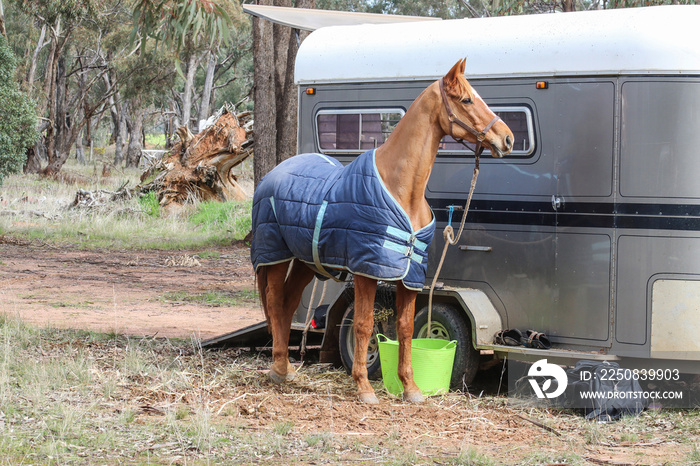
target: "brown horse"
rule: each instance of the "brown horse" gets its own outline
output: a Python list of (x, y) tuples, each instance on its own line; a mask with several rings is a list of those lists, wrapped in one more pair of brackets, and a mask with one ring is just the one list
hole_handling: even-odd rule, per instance
[[(413, 103), (384, 144), (376, 150), (375, 157), (377, 170), (386, 188), (406, 213), (414, 230), (418, 231), (433, 221), (433, 215), (424, 194), (441, 139), (447, 134), (458, 140), (465, 140), (477, 144), (477, 153), (482, 146), (488, 148), (494, 157), (501, 157), (512, 150), (513, 135), (509, 128), (488, 107), (464, 77), (465, 60), (459, 60), (444, 77), (427, 87)], [(273, 362), (269, 375), (277, 383), (293, 380), (295, 372), (288, 359), (288, 344), (292, 319), (304, 289), (318, 271), (300, 260), (287, 259), (257, 268), (257, 282), (268, 325), (273, 337)], [(356, 340), (352, 375), (357, 384), (359, 400), (368, 403), (378, 403), (377, 398), (367, 376), (367, 349), (373, 326), (374, 300), (378, 279), (355, 273), (354, 333)], [(398, 376), (404, 386), (404, 399), (411, 402), (421, 402), (423, 397), (413, 378), (411, 363), (411, 340), (414, 328), (415, 301), (418, 291), (406, 287), (401, 281), (396, 281), (397, 333), (399, 344)]]

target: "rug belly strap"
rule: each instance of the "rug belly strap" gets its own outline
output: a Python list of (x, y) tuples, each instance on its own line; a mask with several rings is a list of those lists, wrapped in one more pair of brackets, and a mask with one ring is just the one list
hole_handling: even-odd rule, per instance
[(324, 217), (328, 203), (328, 202), (324, 200), (318, 213), (316, 218), (312, 243), (312, 255), (314, 264), (317, 270), (323, 275), (329, 278), (333, 278), (333, 276), (326, 270), (321, 262), (319, 251), (319, 239)]
[(405, 246), (386, 239), (383, 244), (383, 247), (400, 253), (410, 258), (419, 264), (422, 263), (422, 257), (418, 255), (414, 252), (413, 248), (409, 246)]

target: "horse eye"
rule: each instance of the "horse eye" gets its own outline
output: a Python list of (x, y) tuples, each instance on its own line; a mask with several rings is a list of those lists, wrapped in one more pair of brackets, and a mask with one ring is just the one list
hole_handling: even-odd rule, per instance
[(464, 104), (472, 104), (473, 102), (471, 98), (467, 98), (460, 101)]

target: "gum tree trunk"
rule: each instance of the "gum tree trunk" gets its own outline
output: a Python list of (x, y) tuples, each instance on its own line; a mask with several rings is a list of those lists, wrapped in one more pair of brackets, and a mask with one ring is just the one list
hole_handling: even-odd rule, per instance
[(198, 65), (198, 61), (196, 56), (193, 53), (188, 59), (186, 79), (184, 89), (182, 103), (183, 101), (182, 116), (182, 123), (189, 128), (190, 125), (192, 101), (192, 97), (194, 85), (194, 81), (196, 70)]
[(141, 156), (142, 145), (141, 142), (143, 126), (144, 111), (142, 107), (140, 98), (135, 98), (130, 101), (130, 106), (132, 107), (133, 117), (129, 137), (129, 141), (126, 156), (126, 167), (138, 167)]
[[(211, 110), (210, 110), (214, 76), (217, 63), (217, 55), (214, 51), (210, 51), (208, 57), (204, 86), (202, 93), (199, 116), (199, 121), (205, 120), (209, 118)], [(198, 130), (203, 129), (198, 127)]]
[[(296, 153), (297, 109), (297, 89), (293, 82), (293, 69), (299, 42), (304, 39), (305, 35), (282, 25), (274, 25), (268, 21), (253, 18), (255, 102), (255, 136), (254, 179), (256, 184), (277, 164), (290, 157)], [(257, 4), (292, 7), (292, 0), (259, 0)], [(301, 0), (296, 2), (296, 7), (305, 8), (314, 8), (315, 0)]]

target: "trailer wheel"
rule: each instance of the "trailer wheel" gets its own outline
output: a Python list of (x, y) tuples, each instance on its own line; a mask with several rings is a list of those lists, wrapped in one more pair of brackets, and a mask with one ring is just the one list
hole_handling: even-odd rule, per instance
[[(431, 332), (432, 337), (447, 340), (456, 340), (457, 344), (451, 380), (451, 389), (464, 389), (466, 385), (470, 384), (475, 377), (479, 364), (480, 352), (473, 347), (470, 328), (462, 311), (452, 306), (440, 303), (433, 304)], [(428, 338), (428, 310), (427, 305), (416, 314), (414, 330), (414, 338)]]
[[(393, 300), (379, 295), (375, 299), (375, 319), (374, 328), (369, 342), (367, 358), (367, 369), (369, 378), (375, 380), (381, 378), (381, 367), (379, 354), (377, 334), (381, 333), (392, 339), (396, 339), (396, 332), (395, 328), (396, 320), (396, 312)], [(348, 306), (342, 319), (339, 334), (339, 344), (341, 360), (348, 374), (351, 374), (353, 365), (355, 344), (354, 327), (354, 300)]]

